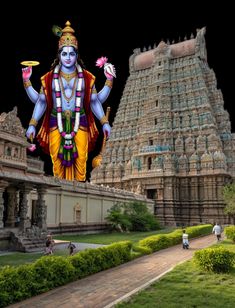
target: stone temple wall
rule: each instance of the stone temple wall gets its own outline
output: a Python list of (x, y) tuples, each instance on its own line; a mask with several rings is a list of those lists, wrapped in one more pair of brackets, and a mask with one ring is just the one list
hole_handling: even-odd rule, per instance
[(8, 113), (2, 113), (0, 116), (0, 249), (18, 249), (22, 251), (27, 251), (40, 245), (44, 245), (44, 238), (48, 232), (58, 233), (63, 232), (96, 232), (107, 229), (107, 223), (105, 219), (108, 211), (114, 203), (119, 202), (141, 201), (147, 204), (151, 212), (154, 212), (154, 202), (143, 195), (111, 187), (97, 185), (90, 183), (82, 183), (75, 181), (68, 181), (49, 176), (44, 175), (44, 166), (42, 161), (38, 157), (27, 156), (27, 149), (30, 145), (25, 136), (25, 131), (17, 115), (17, 110), (15, 107), (14, 110)]

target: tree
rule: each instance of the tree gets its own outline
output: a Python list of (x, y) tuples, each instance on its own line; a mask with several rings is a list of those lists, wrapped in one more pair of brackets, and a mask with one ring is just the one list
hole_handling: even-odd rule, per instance
[(106, 219), (110, 224), (112, 229), (122, 232), (124, 231), (128, 231), (132, 227), (130, 222), (126, 214), (125, 205), (125, 203), (118, 202), (114, 204), (108, 211), (109, 214), (107, 215)]
[(154, 215), (149, 212), (146, 204), (142, 202), (135, 201), (127, 203), (123, 202), (118, 202), (108, 210), (108, 215), (106, 218), (107, 221), (111, 223), (112, 228), (122, 232), (125, 231), (147, 231), (160, 229), (159, 223)]
[(235, 218), (235, 183), (231, 183), (233, 184), (228, 184), (223, 187), (223, 192), (222, 190), (224, 200), (226, 204), (225, 208), (224, 209), (225, 214), (227, 214), (233, 217), (233, 221)]

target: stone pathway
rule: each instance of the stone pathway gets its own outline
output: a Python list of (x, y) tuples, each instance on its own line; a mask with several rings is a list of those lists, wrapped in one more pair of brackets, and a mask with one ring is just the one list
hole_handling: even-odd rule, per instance
[(190, 241), (190, 250), (183, 250), (181, 245), (174, 246), (149, 255), (134, 260), (117, 267), (98, 273), (55, 289), (46, 293), (36, 296), (32, 298), (10, 306), (16, 308), (30, 308), (34, 307), (41, 308), (52, 308), (56, 307), (71, 308), (108, 308), (112, 307), (119, 302), (129, 297), (133, 294), (145, 288), (171, 270), (178, 264), (184, 261), (191, 259), (195, 251), (209, 246), (217, 242), (214, 235), (204, 236)]

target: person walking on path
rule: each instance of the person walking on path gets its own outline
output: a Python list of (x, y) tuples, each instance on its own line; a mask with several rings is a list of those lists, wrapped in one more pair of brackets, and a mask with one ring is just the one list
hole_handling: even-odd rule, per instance
[(217, 223), (216, 223), (213, 228), (212, 230), (212, 234), (213, 233), (216, 235), (217, 239), (217, 241), (220, 241), (221, 237), (222, 230), (221, 226)]
[(183, 249), (188, 249), (189, 248), (188, 233), (187, 235), (186, 230), (183, 230), (182, 239)]
[(70, 256), (74, 255), (75, 250), (76, 248), (75, 244), (73, 244), (70, 240), (69, 246), (68, 244), (69, 254)]

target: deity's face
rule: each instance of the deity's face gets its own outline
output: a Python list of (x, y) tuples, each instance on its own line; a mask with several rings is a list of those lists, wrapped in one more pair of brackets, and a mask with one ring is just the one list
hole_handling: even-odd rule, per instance
[(67, 46), (63, 47), (61, 52), (60, 54), (60, 58), (61, 64), (67, 68), (70, 68), (74, 66), (77, 60), (77, 54), (74, 48), (75, 47), (70, 46)]

